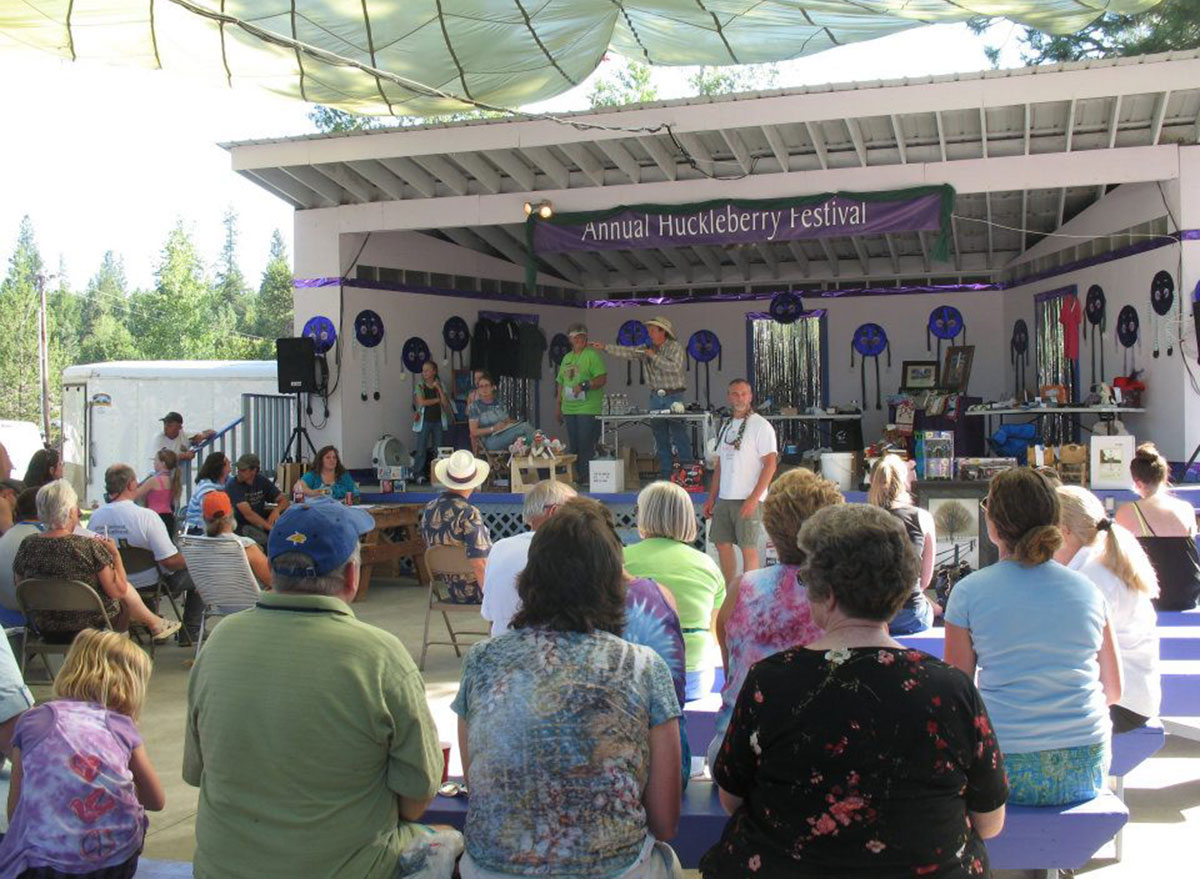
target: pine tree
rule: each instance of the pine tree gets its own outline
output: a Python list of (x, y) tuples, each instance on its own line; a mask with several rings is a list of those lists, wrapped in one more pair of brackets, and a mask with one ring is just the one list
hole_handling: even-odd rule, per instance
[(137, 343), (127, 324), (130, 319), (128, 294), (123, 261), (111, 251), (107, 251), (96, 274), (90, 279), (83, 298), (82, 327), (78, 363), (91, 363), (135, 359), (140, 357)]
[(210, 312), (211, 296), (200, 257), (189, 233), (179, 219), (167, 236), (155, 275), (156, 282), (153, 290), (136, 292), (130, 299), (131, 313), (130, 328), (138, 342), (141, 355), (147, 359), (202, 359), (213, 355), (217, 336), (232, 330), (233, 326), (223, 327)]
[(267, 356), (273, 356), (274, 339), (294, 335), (293, 318), (293, 270), (280, 232), (277, 228), (272, 235), (268, 261), (260, 282), (255, 308), (257, 319), (254, 333), (267, 339), (271, 349)]
[(36, 244), (33, 223), (27, 214), (20, 223), (16, 245), (10, 258), (7, 274), (0, 286), (0, 417), (40, 423), (40, 386), (38, 360), (39, 300), (38, 278), (44, 274), (44, 266)]

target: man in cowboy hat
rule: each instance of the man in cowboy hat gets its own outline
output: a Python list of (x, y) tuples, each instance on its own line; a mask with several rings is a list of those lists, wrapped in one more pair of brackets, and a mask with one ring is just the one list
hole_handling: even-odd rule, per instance
[[(669, 410), (675, 402), (682, 403), (687, 384), (686, 375), (687, 362), (685, 350), (676, 338), (671, 320), (657, 315), (645, 322), (651, 341), (650, 347), (632, 347), (592, 342), (592, 347), (618, 357), (642, 360), (649, 389), (649, 411)], [(655, 441), (662, 479), (668, 479), (672, 472), (672, 446), (677, 448), (680, 462), (691, 462), (692, 448), (686, 422), (682, 420), (652, 419), (649, 423)]]
[(447, 586), (450, 602), (480, 605), (487, 560), (492, 544), (489, 532), (478, 509), (467, 500), (475, 489), (485, 481), (489, 473), (489, 463), (474, 457), (468, 450), (458, 450), (448, 457), (437, 461), (434, 466), (435, 479), (447, 488), (444, 492), (425, 506), (420, 520), (420, 533), (427, 547), (442, 546), (462, 546), (475, 572), (474, 582), (452, 582)]

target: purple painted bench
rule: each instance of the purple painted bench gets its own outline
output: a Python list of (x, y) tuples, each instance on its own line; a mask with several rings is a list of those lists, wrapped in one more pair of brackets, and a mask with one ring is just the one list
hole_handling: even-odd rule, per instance
[(168, 861), (148, 859), (143, 857), (139, 859), (138, 867), (135, 874), (135, 879), (192, 879), (193, 873), (193, 864), (189, 862)]
[[(1078, 869), (1119, 832), (1128, 819), (1128, 811), (1118, 797), (1107, 792), (1095, 800), (1063, 807), (1008, 807), (1005, 830), (997, 837), (987, 842), (992, 868), (997, 869)], [(670, 841), (684, 868), (695, 868), (703, 854), (718, 841), (728, 819), (712, 782), (693, 779), (684, 795), (678, 835)], [(461, 828), (465, 822), (467, 799), (438, 797), (422, 819), (426, 823), (442, 823)]]

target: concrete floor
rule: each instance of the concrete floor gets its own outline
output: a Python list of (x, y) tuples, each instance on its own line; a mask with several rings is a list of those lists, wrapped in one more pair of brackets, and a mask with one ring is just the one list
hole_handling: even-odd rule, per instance
[[(1132, 817), (1126, 828), (1124, 859), (1116, 863), (1109, 845), (1081, 871), (1103, 879), (1143, 879), (1150, 876), (1195, 875), (1195, 844), (1200, 826), (1200, 742), (1170, 736), (1165, 748), (1126, 778), (1126, 798)], [(192, 650), (171, 646), (159, 649), (140, 727), (149, 753), (163, 781), (167, 796), (166, 809), (152, 816), (144, 856), (157, 859), (192, 860), (197, 792), (180, 779), (187, 680)], [(360, 619), (398, 634), (415, 659), (420, 653), (424, 594), (411, 579), (380, 579), (373, 580), (368, 599), (353, 606)], [(431, 647), (425, 672), (428, 696), (442, 739), (456, 743), (456, 719), (448, 707), (457, 689), (460, 664), (450, 647)], [(38, 700), (50, 697), (48, 684), (30, 683)]]

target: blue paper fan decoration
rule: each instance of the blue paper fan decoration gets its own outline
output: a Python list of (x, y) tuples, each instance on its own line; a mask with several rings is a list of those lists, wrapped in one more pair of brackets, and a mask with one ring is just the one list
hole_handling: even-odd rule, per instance
[(313, 339), (316, 353), (325, 354), (333, 347), (337, 340), (337, 332), (332, 321), (327, 317), (318, 315), (309, 319), (303, 327), (301, 336)]

